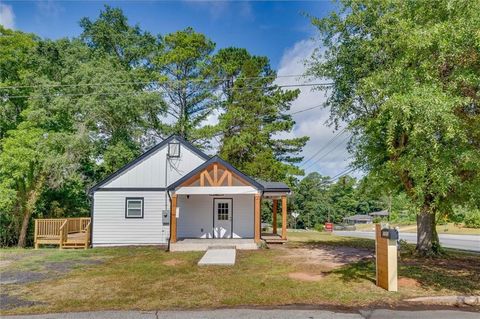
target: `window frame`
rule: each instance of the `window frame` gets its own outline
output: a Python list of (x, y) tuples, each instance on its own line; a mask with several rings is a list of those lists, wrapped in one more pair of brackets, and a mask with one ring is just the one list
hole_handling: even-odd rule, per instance
[[(125, 200), (125, 219), (143, 219), (144, 217), (144, 197), (126, 197)], [(129, 216), (128, 213), (128, 202), (130, 201), (141, 201), (141, 216)]]
[[(167, 156), (170, 158), (179, 158), (181, 155), (181, 146), (180, 142), (176, 141), (172, 141), (167, 144)], [(170, 155), (170, 147), (174, 145), (177, 145), (178, 147), (178, 155)]]

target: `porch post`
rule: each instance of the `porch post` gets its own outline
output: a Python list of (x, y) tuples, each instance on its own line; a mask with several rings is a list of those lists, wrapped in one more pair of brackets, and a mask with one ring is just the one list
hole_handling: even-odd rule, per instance
[(261, 196), (258, 194), (255, 195), (254, 206), (254, 239), (255, 243), (259, 243), (261, 240), (261, 234), (260, 210), (260, 206), (261, 208), (260, 202)]
[(273, 215), (272, 222), (273, 234), (277, 234), (277, 213), (278, 201), (277, 199), (273, 199), (273, 204), (272, 211)]
[(177, 223), (176, 216), (177, 196), (175, 193), (173, 196), (172, 194), (171, 210), (170, 215), (171, 219), (170, 224), (170, 242), (172, 243), (176, 243), (177, 239), (177, 228), (176, 221)]
[(282, 195), (282, 239), (287, 239), (287, 199), (286, 195)]

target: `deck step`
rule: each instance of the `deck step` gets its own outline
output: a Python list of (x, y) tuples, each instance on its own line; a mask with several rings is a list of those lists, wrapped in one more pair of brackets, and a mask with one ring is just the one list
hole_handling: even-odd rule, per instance
[(261, 238), (266, 242), (264, 243), (271, 244), (282, 244), (287, 242), (287, 240), (280, 237), (270, 237), (268, 238)]

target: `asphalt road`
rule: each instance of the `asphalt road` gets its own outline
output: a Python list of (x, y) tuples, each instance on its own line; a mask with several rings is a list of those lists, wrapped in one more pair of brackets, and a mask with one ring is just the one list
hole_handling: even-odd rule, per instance
[(385, 319), (389, 318), (404, 319), (448, 319), (452, 318), (459, 319), (478, 319), (478, 313), (453, 310), (406, 311), (401, 311), (381, 309), (371, 310), (363, 310), (353, 313), (344, 313), (321, 310), (293, 310), (277, 309), (269, 310), (247, 309), (219, 309), (215, 310), (189, 311), (115, 311), (93, 312), (71, 313), (64, 313), (37, 315), (3, 316), (2, 319), (112, 319), (200, 319), (228, 319), (232, 318), (249, 319), (326, 319)]
[[(439, 234), (440, 243), (443, 247), (450, 248), (466, 250), (471, 251), (480, 252), (480, 235), (459, 235), (443, 234)], [(359, 231), (334, 231), (336, 235), (352, 237), (364, 238), (375, 239), (375, 232)], [(410, 243), (416, 244), (417, 239), (416, 237), (416, 233), (405, 233), (399, 232), (399, 238), (405, 240)]]

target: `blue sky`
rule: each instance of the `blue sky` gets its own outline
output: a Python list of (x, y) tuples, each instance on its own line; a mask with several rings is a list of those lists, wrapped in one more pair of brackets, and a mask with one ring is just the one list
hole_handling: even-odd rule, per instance
[[(78, 22), (83, 17), (96, 18), (105, 4), (123, 9), (131, 24), (139, 24), (141, 28), (154, 34), (165, 34), (191, 26), (196, 30), (205, 34), (217, 44), (217, 48), (232, 46), (247, 48), (252, 54), (268, 56), (279, 75), (301, 74), (305, 71), (304, 62), (320, 44), (312, 39), (317, 35), (306, 14), (321, 17), (335, 9), (335, 4), (330, 1), (259, 1), (253, 2), (239, 1), (235, 2), (223, 1), (208, 2), (204, 1), (54, 1), (50, 0), (28, 1), (12, 1), (0, 0), (0, 24), (22, 31), (34, 33), (42, 37), (53, 39), (78, 36), (81, 32)], [(294, 130), (289, 136), (309, 136), (310, 140), (302, 154), (308, 159), (327, 143), (335, 133), (332, 128), (325, 125), (329, 112), (321, 107), (311, 110), (294, 115), (297, 124)], [(333, 176), (345, 169), (348, 163), (348, 157), (342, 137), (337, 139), (326, 151), (319, 154), (309, 162), (307, 172), (316, 170), (323, 174)], [(318, 92), (312, 92), (309, 87), (301, 89), (301, 96), (292, 104), (292, 111), (298, 111), (321, 104), (325, 99), (325, 95)], [(283, 78), (276, 81), (281, 84), (304, 83), (305, 79)]]
[(1, 1), (0, 2), (11, 7), (15, 16), (14, 21), (15, 28), (23, 31), (32, 32), (44, 37), (55, 39), (63, 37), (78, 36), (81, 32), (78, 22), (83, 17), (96, 18), (105, 4), (121, 8), (129, 19), (130, 23), (139, 25), (144, 29), (155, 34), (164, 34), (191, 26), (198, 31), (207, 34), (220, 47), (234, 46), (247, 48), (254, 54), (269, 56), (273, 66), (277, 67), (284, 50), (292, 46), (298, 41), (314, 35), (314, 30), (305, 14), (311, 14), (317, 16), (323, 16), (333, 9), (333, 5), (331, 1), (253, 2), (239, 1), (235, 2), (221, 1), (210, 2), (204, 1), (41, 1)]

